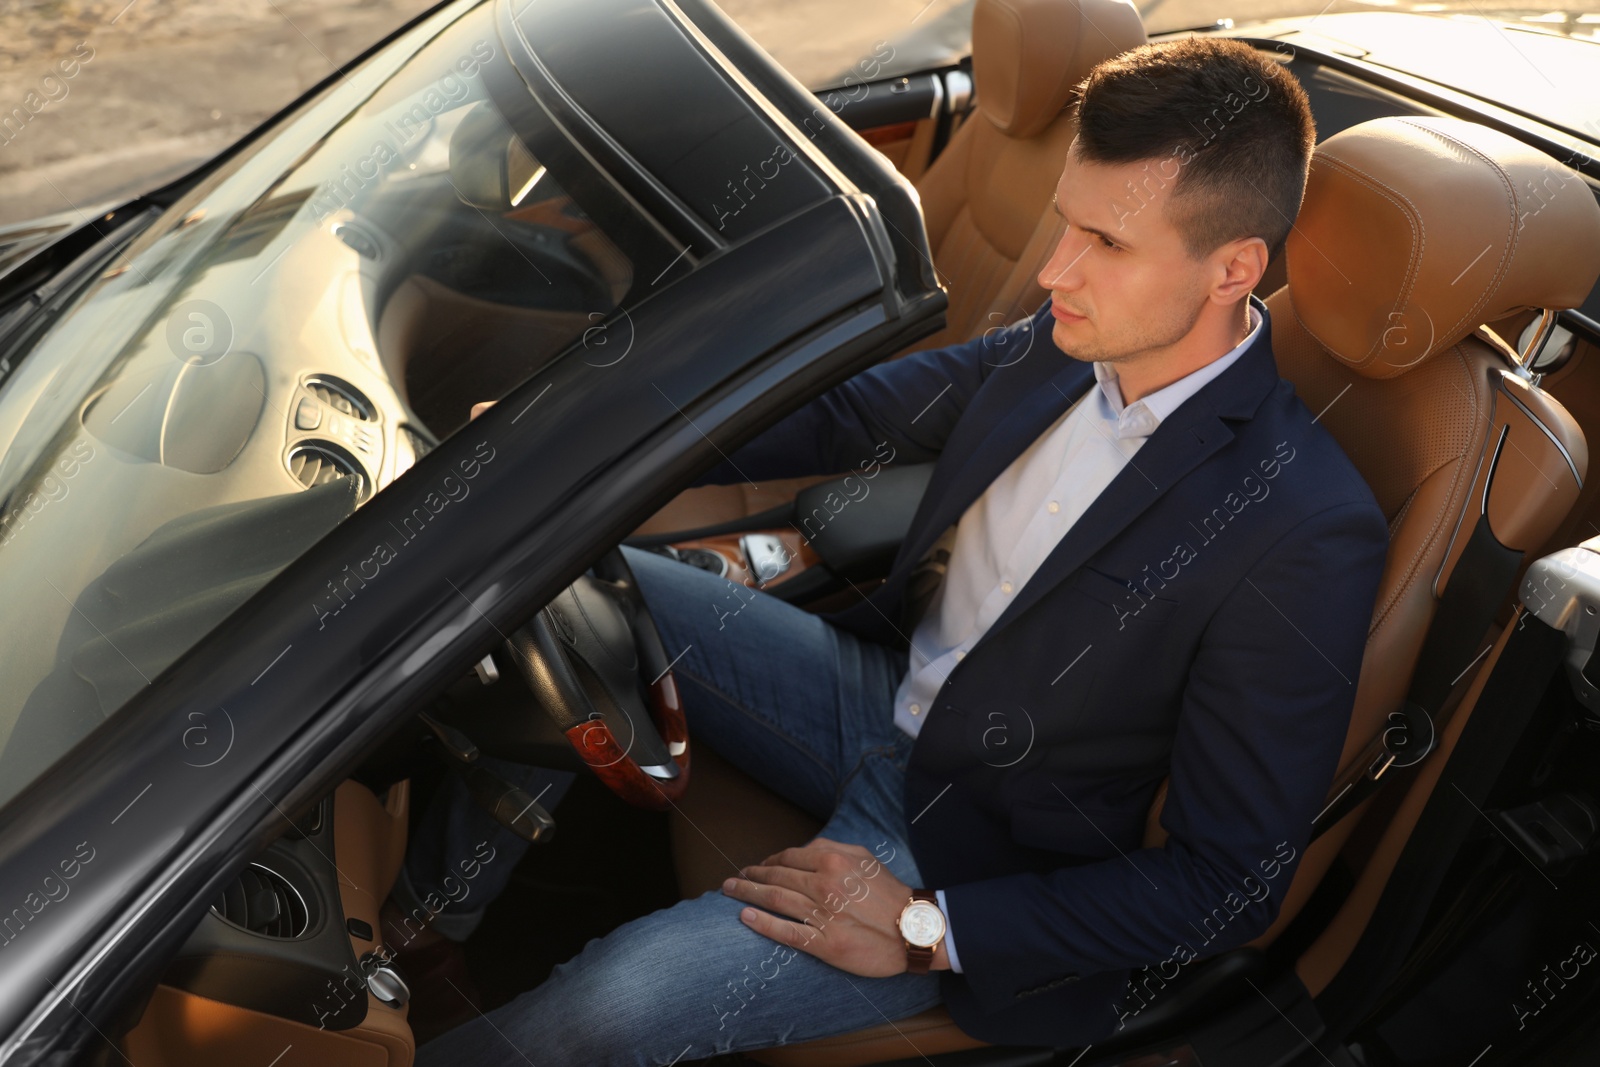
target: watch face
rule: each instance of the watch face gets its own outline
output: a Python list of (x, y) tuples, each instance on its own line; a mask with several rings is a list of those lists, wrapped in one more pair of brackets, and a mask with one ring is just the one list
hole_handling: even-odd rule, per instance
[(921, 900), (910, 903), (900, 917), (900, 929), (904, 938), (912, 944), (921, 947), (930, 947), (935, 945), (944, 937), (945, 925), (943, 914), (936, 905)]

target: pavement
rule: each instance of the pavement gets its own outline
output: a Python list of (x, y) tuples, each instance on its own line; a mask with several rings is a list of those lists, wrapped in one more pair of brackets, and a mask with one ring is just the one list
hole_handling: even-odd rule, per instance
[[(44, 0), (11, 0), (0, 6), (0, 226), (131, 196), (178, 176), (249, 131), (385, 34), (432, 6), (430, 0)], [(944, 54), (967, 37), (972, 0), (719, 0), (724, 10), (806, 85), (840, 85), (849, 74), (871, 77), (886, 42), (900, 64)], [(1237, 18), (1316, 13), (1317, 0), (1141, 0), (1140, 9), (1151, 32), (1200, 25), (1231, 14)], [(1443, 5), (1405, 0), (1333, 0), (1324, 10), (1436, 10)], [(1592, 9), (1595, 0), (1554, 0), (1554, 12)], [(1449, 0), (1474, 12), (1475, 0)]]
[[(0, 224), (24, 221), (132, 195), (177, 177), (252, 129), (388, 32), (433, 6), (432, 0), (133, 0), (13, 0), (0, 6)], [(872, 59), (875, 43), (935, 22), (952, 8), (971, 8), (968, 0), (725, 0), (724, 8), (807, 84), (818, 84)]]
[(0, 223), (21, 221), (139, 192), (179, 175), (249, 131), (376, 40), (430, 6), (428, 0), (138, 0), (130, 6), (125, 0), (12, 0), (0, 9)]

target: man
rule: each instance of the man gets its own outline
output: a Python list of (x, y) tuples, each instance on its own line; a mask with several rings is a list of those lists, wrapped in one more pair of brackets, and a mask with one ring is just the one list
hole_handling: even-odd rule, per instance
[[(821, 618), (647, 553), (626, 550), (675, 666), (696, 737), (827, 822), (819, 838), (731, 875), (722, 889), (628, 923), (591, 943), (538, 988), (421, 1048), (418, 1064), (507, 1062), (514, 1048), (537, 1064), (657, 1064), (853, 1031), (945, 1003), (961, 1029), (988, 1042), (1066, 1046), (1095, 1042), (1118, 1026), (1132, 969), (1213, 954), (1251, 941), (1271, 924), (1337, 767), (1387, 542), (1385, 519), (1360, 475), (1275, 370), (1265, 306), (1249, 295), (1297, 214), (1315, 132), (1304, 93), (1281, 68), (1240, 42), (1196, 39), (1138, 49), (1096, 67), (1080, 89), (1078, 132), (1055, 197), (1068, 227), (1040, 276), (1052, 299), (1028, 320), (969, 344), (915, 354), (871, 368), (780, 421), (707, 475), (704, 482), (834, 472), (874, 462), (939, 462), (888, 580), (853, 608)], [(1164, 778), (1163, 844), (1142, 848), (1146, 815)]]

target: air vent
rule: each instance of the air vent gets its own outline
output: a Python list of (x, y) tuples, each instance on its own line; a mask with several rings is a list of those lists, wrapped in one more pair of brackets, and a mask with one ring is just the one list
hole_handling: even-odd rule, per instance
[(374, 421), (376, 416), (373, 406), (359, 391), (347, 383), (328, 376), (319, 376), (307, 380), (306, 387), (311, 393), (336, 410), (348, 416), (364, 421)]
[(381, 258), (381, 249), (376, 239), (363, 229), (349, 222), (341, 222), (334, 227), (333, 232), (336, 237), (364, 258), (376, 261)]
[(411, 426), (401, 425), (397, 435), (394, 477), (398, 476), (411, 468), (417, 460), (433, 449), (433, 443)]
[(366, 479), (359, 464), (344, 450), (328, 442), (310, 441), (298, 444), (290, 451), (287, 461), (288, 470), (304, 487), (310, 488), (343, 478), (355, 479), (357, 487), (357, 499), (364, 499), (366, 492)]
[(297, 938), (307, 930), (309, 918), (304, 900), (288, 881), (276, 872), (259, 864), (252, 863), (223, 891), (212, 905), (212, 911), (228, 922), (261, 936), (283, 939)]
[(407, 425), (401, 427), (402, 436), (410, 447), (414, 455), (419, 458), (432, 450), (434, 446), (432, 442), (413, 427)]

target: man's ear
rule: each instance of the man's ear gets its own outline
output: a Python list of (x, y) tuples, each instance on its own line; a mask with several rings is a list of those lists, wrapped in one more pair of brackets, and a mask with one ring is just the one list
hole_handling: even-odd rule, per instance
[(1219, 304), (1231, 304), (1250, 293), (1259, 282), (1265, 271), (1269, 258), (1268, 250), (1264, 240), (1258, 237), (1247, 237), (1225, 243), (1212, 254), (1214, 266), (1214, 282), (1209, 295)]

